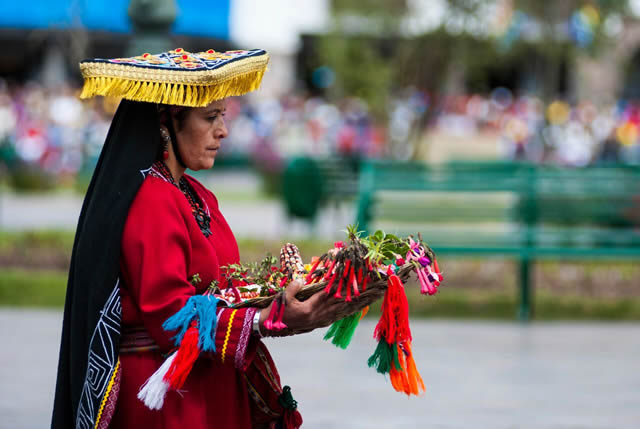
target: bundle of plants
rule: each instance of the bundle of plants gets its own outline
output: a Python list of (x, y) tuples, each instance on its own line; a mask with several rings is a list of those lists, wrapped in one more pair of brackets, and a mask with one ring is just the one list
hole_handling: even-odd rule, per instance
[(373, 334), (378, 344), (367, 364), (382, 374), (389, 374), (392, 385), (398, 391), (416, 395), (424, 391), (424, 384), (417, 370), (412, 351), (405, 283), (413, 272), (417, 276), (422, 294), (434, 295), (443, 280), (434, 252), (422, 239), (421, 235), (402, 238), (380, 231), (364, 237), (356, 228), (351, 226), (347, 228), (347, 240), (334, 243), (334, 247), (319, 257), (313, 257), (306, 265), (296, 246), (288, 242), (281, 250), (279, 264), (276, 258), (269, 255), (258, 264), (236, 264), (226, 267), (224, 285), (212, 285), (209, 292), (231, 307), (236, 308), (251, 306), (265, 308), (274, 301), (264, 327), (276, 331), (289, 329), (282, 320), (286, 303), (284, 289), (295, 280), (300, 280), (305, 284), (296, 295), (297, 299), (303, 301), (317, 293), (325, 293), (340, 301), (337, 305), (339, 320), (330, 327), (324, 338), (340, 348), (347, 348), (361, 319), (366, 313), (370, 304), (379, 299), (383, 299), (381, 316)]

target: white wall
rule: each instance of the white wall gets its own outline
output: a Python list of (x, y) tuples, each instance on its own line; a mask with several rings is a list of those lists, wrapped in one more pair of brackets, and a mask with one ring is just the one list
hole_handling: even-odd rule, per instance
[(258, 48), (267, 50), (271, 57), (268, 71), (265, 75), (261, 90), (255, 93), (255, 96), (262, 97), (276, 96), (290, 91), (295, 84), (295, 56), (300, 48), (300, 34), (325, 32), (330, 22), (330, 0), (232, 0), (230, 14), (230, 37), (233, 42), (243, 49), (253, 49)]
[(325, 31), (330, 21), (330, 0), (232, 0), (230, 15), (230, 34), (231, 40), (246, 49), (261, 48), (279, 54), (295, 54), (299, 47), (299, 35), (303, 33), (315, 33)]

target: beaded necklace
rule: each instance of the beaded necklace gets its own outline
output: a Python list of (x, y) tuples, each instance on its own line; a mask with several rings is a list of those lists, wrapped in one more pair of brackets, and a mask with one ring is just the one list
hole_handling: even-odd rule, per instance
[(200, 229), (205, 237), (208, 237), (213, 234), (210, 228), (211, 218), (203, 208), (196, 193), (183, 176), (181, 178), (178, 185), (165, 163), (161, 161), (156, 161), (153, 165), (151, 172), (151, 174), (165, 179), (180, 189), (187, 199), (191, 207), (193, 215), (198, 224)]

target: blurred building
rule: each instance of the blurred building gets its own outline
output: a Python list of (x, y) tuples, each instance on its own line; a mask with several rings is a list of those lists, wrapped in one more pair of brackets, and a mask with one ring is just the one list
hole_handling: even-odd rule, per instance
[(193, 51), (212, 49), (218, 50), (263, 48), (269, 51), (272, 58), (270, 66), (271, 72), (267, 74), (263, 85), (264, 95), (286, 92), (295, 85), (295, 56), (299, 48), (299, 35), (304, 32), (314, 32), (326, 27), (329, 13), (328, 0), (308, 0), (303, 7), (293, 7), (293, 2), (282, 0), (259, 2), (247, 0), (140, 0), (35, 0), (28, 2), (20, 1), (4, 2), (0, 16), (0, 44), (10, 48), (0, 51), (0, 77), (10, 81), (22, 82), (36, 80), (48, 86), (55, 86), (71, 77), (79, 82), (77, 63), (83, 59), (95, 57), (109, 58), (128, 55), (127, 49), (133, 37), (134, 29), (128, 11), (136, 4), (148, 11), (146, 18), (152, 20), (162, 14), (167, 14), (167, 9), (175, 8), (175, 21), (170, 27), (170, 39), (174, 47), (181, 47)]

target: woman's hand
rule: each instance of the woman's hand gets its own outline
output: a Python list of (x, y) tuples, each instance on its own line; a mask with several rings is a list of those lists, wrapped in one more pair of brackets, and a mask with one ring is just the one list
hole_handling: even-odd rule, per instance
[(260, 313), (260, 330), (266, 336), (285, 336), (300, 333), (308, 332), (320, 327), (326, 327), (338, 319), (338, 311), (343, 300), (334, 298), (331, 294), (327, 295), (322, 291), (318, 292), (305, 301), (300, 301), (294, 298), (304, 284), (298, 279), (285, 288), (286, 299), (285, 312), (283, 316), (283, 322), (287, 325), (287, 329), (279, 331), (270, 331), (265, 328), (264, 323), (270, 312), (273, 302)]

